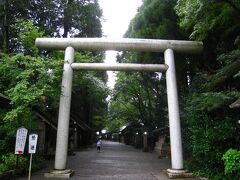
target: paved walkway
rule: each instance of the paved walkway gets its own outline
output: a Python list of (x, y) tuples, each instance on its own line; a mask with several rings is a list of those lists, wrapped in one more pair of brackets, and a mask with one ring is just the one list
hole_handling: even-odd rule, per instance
[[(71, 179), (74, 180), (80, 179), (81, 180), (166, 180), (168, 179), (163, 170), (164, 170), (170, 167), (170, 159), (158, 159), (156, 152), (143, 152), (139, 149), (116, 142), (112, 142), (104, 141), (103, 144), (102, 151), (99, 153), (97, 152), (95, 147), (90, 148), (80, 151), (76, 152), (76, 156), (68, 156), (68, 168), (74, 169), (75, 173)], [(32, 174), (31, 179), (34, 180), (47, 179), (42, 175), (48, 170), (46, 169)], [(26, 177), (18, 179), (26, 179)], [(190, 180), (189, 178), (186, 180)]]

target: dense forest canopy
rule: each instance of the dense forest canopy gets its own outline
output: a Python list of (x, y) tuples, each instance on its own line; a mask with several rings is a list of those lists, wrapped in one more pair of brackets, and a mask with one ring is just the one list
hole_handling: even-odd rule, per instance
[(52, 0), (54, 1), (40, 0), (36, 1), (32, 0), (27, 0), (23, 1), (17, 0), (2, 0), (0, 6), (0, 38), (1, 36), (0, 48), (11, 52), (16, 50), (20, 48), (18, 42), (18, 33), (24, 30), (19, 27), (19, 21), (23, 21), (22, 20), (31, 22), (47, 35), (54, 37), (101, 37), (102, 33), (101, 26), (101, 22), (102, 12), (99, 5), (97, 0)]

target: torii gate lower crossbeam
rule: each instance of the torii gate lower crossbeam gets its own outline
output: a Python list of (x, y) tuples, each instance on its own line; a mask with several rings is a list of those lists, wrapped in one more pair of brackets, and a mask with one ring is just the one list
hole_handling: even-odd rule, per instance
[[(36, 38), (36, 46), (43, 49), (56, 49), (60, 50), (65, 49), (64, 69), (62, 81), (62, 91), (60, 99), (58, 123), (57, 138), (55, 160), (54, 170), (46, 174), (47, 177), (66, 178), (70, 177), (72, 173), (72, 170), (66, 168), (67, 160), (68, 135), (69, 131), (70, 108), (73, 71), (74, 69), (91, 70), (114, 70), (118, 71), (122, 70), (166, 72), (167, 91), (168, 97), (168, 103), (170, 136), (172, 169), (167, 170), (170, 177), (184, 177), (186, 172), (183, 168), (182, 141), (181, 136), (181, 130), (179, 114), (179, 110), (177, 88), (174, 55), (173, 51), (181, 53), (201, 53), (203, 47), (202, 42), (165, 40), (139, 39), (120, 39), (88, 38)], [(123, 50), (155, 52), (164, 52), (165, 65), (159, 65), (127, 64), (105, 65), (93, 63), (74, 63), (74, 50), (81, 50), (79, 49), (92, 50)]]

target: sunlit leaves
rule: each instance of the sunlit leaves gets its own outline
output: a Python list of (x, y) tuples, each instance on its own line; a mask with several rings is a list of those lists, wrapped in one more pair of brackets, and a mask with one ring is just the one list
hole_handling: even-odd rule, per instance
[[(55, 60), (50, 61), (40, 57), (35, 57), (25, 56), (22, 54), (18, 54), (14, 56), (2, 55), (1, 58), (0, 74), (1, 92), (3, 92), (9, 97), (12, 109), (7, 112), (4, 118), (5, 123), (0, 127), (11, 137), (15, 132), (17, 127), (22, 126), (32, 128), (34, 124), (34, 118), (32, 110), (33, 107), (38, 107), (42, 109), (42, 110), (46, 110), (46, 105), (50, 106), (55, 107), (60, 94), (59, 84), (61, 76), (60, 75), (62, 72), (62, 62)], [(46, 104), (46, 102), (41, 100), (43, 97), (51, 99), (50, 104)], [(52, 73), (48, 73), (48, 69), (55, 67), (55, 69)]]
[(225, 173), (228, 174), (240, 174), (240, 151), (239, 151), (235, 149), (229, 149), (224, 155), (222, 158), (224, 162), (225, 168)]
[[(239, 17), (238, 15), (238, 11), (231, 6), (227, 1), (220, 1), (198, 0), (178, 0), (176, 8), (177, 13), (180, 18), (180, 26), (187, 30), (187, 31), (191, 33), (190, 38), (197, 40), (203, 40), (210, 34), (214, 33), (217, 29), (226, 30), (232, 26), (235, 26)], [(234, 5), (237, 5), (237, 2), (230, 2)]]
[(18, 44), (19, 42), (20, 47), (18, 48), (22, 49), (23, 52), (25, 52), (25, 54), (36, 55), (38, 54), (38, 50), (36, 46), (35, 47), (35, 42), (36, 38), (38, 38), (43, 37), (44, 33), (45, 32), (40, 31), (38, 27), (33, 25), (33, 23), (31, 22), (20, 20), (15, 23), (17, 24), (14, 24), (14, 28), (17, 29), (18, 29), (19, 39)]

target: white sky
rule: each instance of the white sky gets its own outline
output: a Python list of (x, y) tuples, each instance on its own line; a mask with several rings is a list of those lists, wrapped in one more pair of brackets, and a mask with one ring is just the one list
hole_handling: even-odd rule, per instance
[[(127, 30), (130, 22), (137, 12), (137, 8), (142, 4), (142, 0), (99, 0), (99, 3), (103, 11), (103, 16), (104, 20), (102, 23), (103, 30), (103, 34), (105, 37), (112, 38), (121, 38)], [(104, 62), (107, 63), (116, 63), (116, 51), (106, 51), (106, 56)], [(107, 85), (111, 88), (113, 89), (115, 82), (116, 77), (114, 72), (110, 71), (107, 72), (108, 76), (108, 81)]]

